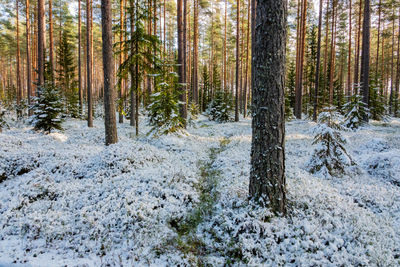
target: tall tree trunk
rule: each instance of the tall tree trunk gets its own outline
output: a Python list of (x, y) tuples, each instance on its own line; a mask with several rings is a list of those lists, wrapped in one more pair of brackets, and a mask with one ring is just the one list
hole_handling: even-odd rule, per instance
[[(17, 105), (20, 105), (20, 103), (22, 99), (22, 90), (21, 81), (20, 54), (19, 35), (19, 0), (16, 0), (16, 39), (17, 43), (16, 60), (17, 68), (16, 72), (17, 80)], [(22, 115), (22, 111), (19, 106), (18, 111), (18, 117), (19, 119)]]
[(247, 106), (248, 96), (247, 91), (248, 77), (249, 57), (249, 53), (250, 33), (250, 27), (251, 23), (250, 18), (251, 0), (249, 0), (248, 5), (248, 10), (247, 19), (248, 25), (247, 23), (246, 44), (246, 56), (245, 61), (246, 59), (245, 72), (244, 92), (243, 96), (244, 102), (244, 117), (248, 116), (247, 115)]
[(236, 76), (235, 85), (236, 83), (235, 89), (236, 87), (235, 96), (235, 122), (239, 121), (239, 75), (240, 55), (240, 48), (239, 44), (240, 34), (240, 0), (237, 0), (237, 20), (236, 24), (237, 28), (236, 35), (236, 73), (235, 78)]
[(199, 7), (198, 4), (198, 0), (194, 0), (194, 21), (193, 26), (194, 28), (193, 39), (193, 86), (194, 100), (197, 105), (199, 104), (199, 99), (198, 78), (198, 11)]
[(78, 83), (79, 103), (79, 111), (81, 117), (83, 113), (83, 99), (82, 80), (81, 61), (81, 0), (78, 0)]
[[(369, 106), (369, 86), (370, 52), (370, 0), (365, 0), (364, 7), (364, 11), (363, 32), (362, 47), (361, 70), (361, 84), (363, 96), (363, 102)], [(368, 123), (368, 116), (367, 115), (362, 119)]]
[(395, 38), (394, 40), (395, 32), (395, 11), (392, 3), (393, 14), (392, 18), (392, 39), (391, 58), (391, 75), (390, 82), (391, 80), (389, 99), (389, 114), (392, 115), (393, 107), (393, 103), (394, 85), (393, 81), (394, 77), (394, 54)]
[(297, 56), (298, 64), (298, 70), (296, 71), (297, 75), (296, 79), (295, 102), (295, 108), (294, 112), (297, 119), (301, 119), (302, 113), (302, 96), (303, 90), (302, 88), (303, 84), (304, 58), (305, 46), (306, 24), (307, 4), (307, 0), (302, 0), (300, 28), (300, 36)]
[(352, 0), (349, 0), (349, 33), (348, 37), (349, 41), (348, 52), (347, 79), (347, 91), (346, 95), (349, 97), (351, 94), (352, 89), (351, 76), (351, 61), (352, 43), (351, 37), (352, 29)]
[(186, 97), (186, 91), (185, 68), (185, 62), (184, 64), (185, 56), (185, 47), (186, 43), (184, 39), (184, 20), (183, 3), (187, 0), (177, 0), (177, 21), (178, 29), (177, 27), (178, 33), (178, 77), (179, 75), (178, 81), (180, 85), (181, 89), (180, 100), (182, 103), (180, 107), (180, 116), (186, 121), (187, 116)]
[(93, 116), (92, 83), (92, 59), (91, 38), (91, 10), (90, 6), (91, 4), (91, 0), (87, 0), (86, 5), (86, 57), (87, 55), (86, 64), (87, 86), (87, 90), (88, 112), (88, 127), (93, 127)]
[(44, 1), (46, 0), (38, 0), (38, 8), (37, 17), (38, 21), (37, 23), (38, 27), (37, 34), (38, 32), (37, 45), (37, 54), (38, 74), (38, 86), (42, 86), (44, 83), (44, 70), (45, 64), (44, 66), (45, 56), (45, 10)]
[(33, 115), (33, 112), (31, 108), (30, 109), (32, 102), (31, 104), (32, 88), (32, 73), (31, 62), (31, 58), (30, 33), (30, 4), (29, 0), (26, 0), (26, 48), (27, 68), (27, 89), (28, 109), (28, 114), (29, 116)]
[(397, 46), (397, 55), (396, 78), (395, 89), (395, 93), (394, 102), (395, 100), (394, 107), (394, 116), (398, 117), (398, 110), (399, 92), (400, 74), (400, 9), (399, 7), (399, 12), (398, 19), (399, 17), (398, 24), (399, 24), (397, 40), (398, 41)]
[[(124, 53), (122, 52), (123, 48), (123, 42), (124, 22), (124, 0), (120, 0), (120, 30), (119, 39), (120, 43), (119, 48), (121, 52), (120, 51), (119, 58), (119, 63), (120, 67), (122, 65)], [(118, 111), (118, 115), (119, 123), (123, 123), (123, 94), (124, 84), (124, 80), (122, 80), (119, 86), (118, 97), (118, 104), (119, 102)]]
[(381, 11), (382, 7), (381, 0), (379, 0), (378, 9), (378, 17), (377, 40), (377, 44), (376, 61), (376, 67), (375, 72), (376, 70), (375, 77), (376, 81), (378, 78), (379, 58), (380, 40), (381, 20)]
[[(362, 9), (362, 0), (359, 0), (359, 7), (358, 26), (357, 32), (356, 51), (355, 59), (354, 76), (354, 82), (355, 84), (359, 84), (360, 83), (359, 78), (359, 73), (360, 71), (359, 66), (360, 66), (359, 62), (360, 52), (360, 45), (361, 27)], [(358, 91), (358, 89), (356, 86), (356, 91)], [(355, 93), (358, 94), (358, 92)]]
[(113, 71), (114, 71), (112, 35), (112, 21), (111, 0), (101, 0), (102, 30), (103, 65), (104, 83), (104, 95), (105, 125), (105, 144), (107, 145), (116, 143), (118, 140), (117, 135), (116, 122), (116, 118), (114, 102), (114, 89), (113, 83), (114, 75)]
[(285, 141), (284, 100), (285, 60), (286, 30), (286, 24), (287, 8), (285, 0), (256, 0), (257, 4), (256, 26), (252, 25), (255, 32), (253, 42), (254, 47), (252, 59), (252, 64), (254, 69), (252, 86), (253, 94), (252, 107), (254, 107), (252, 127), (251, 167), (249, 191), (251, 197), (262, 205), (268, 205), (274, 213), (286, 214), (286, 193), (284, 139)]
[(319, 12), (318, 31), (317, 56), (316, 67), (315, 82), (314, 99), (313, 120), (317, 122), (318, 97), (318, 95), (320, 76), (320, 61), (321, 55), (320, 57), (321, 47), (321, 38), (322, 22), (322, 18), (323, 0), (320, 0), (319, 7)]
[(227, 53), (226, 55), (227, 48), (227, 0), (225, 0), (224, 19), (224, 33), (223, 58), (223, 89), (226, 93), (228, 89), (226, 82), (227, 84), (227, 59), (226, 61)]
[(336, 0), (332, 0), (332, 19), (331, 46), (330, 65), (329, 86), (329, 105), (333, 105), (333, 93), (334, 95), (333, 88), (334, 81), (335, 65), (335, 58), (336, 30), (336, 16), (335, 12), (336, 4)]
[[(131, 81), (130, 96), (130, 126), (134, 127), (136, 124), (136, 99), (135, 95), (136, 93), (135, 91), (138, 77), (136, 76), (135, 69), (131, 63), (130, 70)], [(134, 40), (135, 28), (135, 15), (136, 9), (135, 5), (134, 0), (130, 0), (130, 20), (131, 40)], [(135, 48), (136, 48), (134, 43), (130, 44), (131, 55), (135, 54)]]
[(49, 3), (49, 40), (50, 44), (49, 45), (49, 56), (51, 76), (52, 82), (54, 82), (55, 77), (54, 66), (55, 68), (54, 55), (54, 50), (53, 31), (53, 25), (52, 4), (52, 0), (49, 0), (48, 5)]

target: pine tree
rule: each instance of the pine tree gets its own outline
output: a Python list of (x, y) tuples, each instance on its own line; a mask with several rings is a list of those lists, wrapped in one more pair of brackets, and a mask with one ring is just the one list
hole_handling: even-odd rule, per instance
[(31, 122), (33, 125), (35, 130), (42, 131), (49, 133), (54, 129), (63, 130), (62, 125), (61, 127), (62, 121), (61, 117), (62, 107), (62, 103), (59, 97), (59, 91), (57, 87), (49, 81), (42, 85), (37, 87), (39, 97), (36, 97), (36, 102), (33, 108), (34, 113), (31, 118)]
[(344, 145), (346, 141), (338, 130), (343, 129), (339, 123), (340, 114), (337, 113), (334, 107), (328, 107), (318, 115), (318, 124), (314, 130), (315, 134), (313, 145), (318, 144), (311, 157), (307, 165), (307, 169), (312, 173), (315, 173), (321, 176), (327, 177), (334, 176), (338, 176), (345, 173), (345, 168), (354, 164), (354, 162), (346, 151)]
[(74, 60), (74, 47), (71, 40), (72, 38), (70, 31), (65, 27), (62, 34), (61, 42), (58, 49), (57, 58), (59, 69), (57, 70), (58, 74), (58, 83), (61, 88), (65, 94), (66, 104), (66, 111), (71, 117), (75, 118), (79, 117), (79, 90), (77, 86), (76, 74), (76, 66)]

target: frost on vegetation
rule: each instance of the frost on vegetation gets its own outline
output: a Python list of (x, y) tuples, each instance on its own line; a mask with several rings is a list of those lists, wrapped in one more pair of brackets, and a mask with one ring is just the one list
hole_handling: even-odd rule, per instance
[(370, 116), (368, 107), (367, 106), (362, 100), (362, 96), (358, 95), (355, 95), (350, 97), (348, 102), (343, 107), (346, 113), (343, 123), (342, 123), (344, 127), (345, 127), (352, 130), (356, 130), (357, 129), (364, 124), (364, 120), (365, 118)]
[(179, 96), (178, 92), (173, 84), (163, 82), (157, 85), (159, 91), (151, 95), (151, 104), (147, 107), (149, 119), (149, 125), (153, 127), (151, 129), (148, 134), (157, 136), (176, 132), (182, 129), (184, 124), (184, 119), (180, 117), (179, 112), (180, 107)]
[(35, 130), (42, 131), (49, 133), (53, 130), (63, 130), (62, 125), (61, 127), (62, 121), (61, 116), (63, 104), (62, 104), (57, 87), (49, 82), (48, 82), (41, 86), (38, 87), (39, 92), (38, 93), (39, 96), (35, 98), (36, 103), (33, 107), (34, 113), (31, 118), (31, 122)]
[(3, 129), (9, 128), (9, 126), (6, 121), (5, 117), (6, 111), (2, 109), (1, 105), (0, 108), (0, 133), (1, 133)]
[(232, 121), (233, 116), (233, 112), (232, 95), (228, 92), (224, 91), (220, 89), (215, 92), (215, 95), (212, 101), (210, 102), (206, 111), (207, 117), (208, 115), (209, 120), (216, 121), (221, 123), (224, 122)]
[(307, 169), (311, 172), (323, 177), (340, 176), (346, 172), (346, 167), (356, 164), (355, 163), (347, 152), (344, 146), (346, 143), (346, 139), (341, 135), (340, 131), (342, 128), (339, 123), (339, 114), (331, 107), (322, 112), (321, 112), (318, 118), (318, 125), (313, 130), (315, 135), (313, 143), (317, 145), (307, 165)]

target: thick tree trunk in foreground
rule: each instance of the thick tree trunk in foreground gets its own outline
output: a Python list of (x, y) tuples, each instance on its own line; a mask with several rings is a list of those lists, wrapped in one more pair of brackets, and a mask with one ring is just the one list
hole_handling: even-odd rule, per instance
[(286, 214), (285, 178), (284, 139), (285, 135), (284, 120), (284, 96), (285, 60), (287, 4), (285, 0), (256, 0), (256, 21), (254, 29), (252, 64), (254, 72), (252, 78), (252, 88), (253, 92), (252, 103), (253, 110), (252, 131), (251, 168), (249, 189), (251, 197), (262, 205), (267, 205), (276, 213)]
[[(17, 77), (17, 105), (20, 105), (20, 103), (22, 99), (22, 86), (21, 81), (20, 54), (19, 35), (19, 0), (17, 0), (16, 3), (16, 38), (17, 44), (16, 59), (17, 69), (16, 73)], [(22, 116), (22, 111), (18, 109), (18, 117)]]
[[(364, 6), (364, 10), (363, 33), (362, 46), (361, 69), (361, 73), (360, 78), (363, 97), (363, 102), (369, 106), (369, 80), (370, 58), (370, 0), (365, 0)], [(368, 116), (364, 116), (364, 121), (368, 122)]]
[(105, 120), (105, 144), (107, 145), (116, 143), (118, 140), (117, 135), (116, 122), (116, 118), (114, 100), (114, 86), (113, 79), (114, 75), (113, 71), (114, 71), (112, 36), (112, 19), (111, 4), (110, 0), (102, 0), (101, 3), (102, 27), (103, 68), (104, 76), (104, 98)]
[(51, 72), (51, 78), (53, 83), (55, 79), (55, 74), (54, 70), (55, 66), (54, 57), (54, 49), (53, 30), (53, 25), (52, 4), (52, 0), (49, 0), (48, 5), (49, 3), (49, 57)]

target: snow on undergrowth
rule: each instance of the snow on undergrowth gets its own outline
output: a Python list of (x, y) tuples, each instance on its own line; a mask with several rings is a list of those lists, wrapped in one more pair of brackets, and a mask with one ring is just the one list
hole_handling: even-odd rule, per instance
[(128, 125), (118, 125), (120, 142), (107, 148), (103, 144), (103, 127), (101, 121), (96, 121), (94, 129), (88, 129), (85, 122), (70, 120), (63, 125), (65, 132), (46, 135), (35, 133), (29, 128), (12, 128), (0, 134), (0, 202), (0, 265), (15, 263), (37, 266), (86, 265), (90, 266), (123, 265), (184, 266), (208, 264), (212, 266), (232, 265), (301, 266), (391, 266), (400, 265), (400, 157), (400, 120), (394, 120), (388, 123), (374, 123), (356, 132), (342, 133), (349, 142), (345, 146), (359, 166), (360, 172), (338, 178), (318, 177), (309, 173), (304, 166), (311, 156), (313, 136), (310, 132), (315, 123), (303, 121), (294, 121), (287, 124), (286, 157), (289, 216), (282, 218), (273, 217), (268, 210), (254, 207), (247, 199), (251, 135), (250, 120), (243, 120), (238, 123), (216, 124), (201, 116), (185, 135), (169, 135), (154, 139), (145, 136), (146, 128), (140, 138), (130, 138), (133, 131)]

